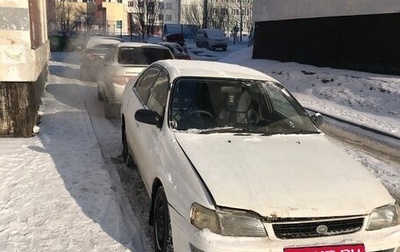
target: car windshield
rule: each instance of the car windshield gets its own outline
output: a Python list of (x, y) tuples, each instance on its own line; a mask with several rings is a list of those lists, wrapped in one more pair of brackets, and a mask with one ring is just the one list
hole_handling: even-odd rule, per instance
[(170, 52), (167, 48), (161, 48), (141, 47), (120, 47), (118, 54), (118, 64), (123, 64), (148, 65), (156, 61), (166, 59), (171, 59), (173, 58)]
[(175, 130), (206, 134), (215, 133), (253, 133), (265, 135), (282, 134), (314, 134), (320, 132), (314, 124), (306, 112), (287, 90), (281, 85), (272, 81), (198, 78), (182, 78), (177, 81), (173, 87), (171, 92), (172, 98), (169, 113), (170, 126)]
[(112, 44), (100, 44), (102, 45), (97, 45), (91, 48), (89, 48), (85, 51), (88, 53), (93, 53), (98, 54), (105, 55), (109, 49), (114, 45)]

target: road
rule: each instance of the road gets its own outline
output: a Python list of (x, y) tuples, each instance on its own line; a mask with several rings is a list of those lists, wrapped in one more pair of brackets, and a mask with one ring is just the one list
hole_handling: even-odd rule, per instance
[(400, 169), (400, 159), (399, 152), (400, 154), (400, 149), (381, 142), (376, 141), (368, 137), (348, 131), (344, 129), (331, 124), (324, 124), (320, 129), (328, 136), (347, 145), (350, 145), (382, 161)]

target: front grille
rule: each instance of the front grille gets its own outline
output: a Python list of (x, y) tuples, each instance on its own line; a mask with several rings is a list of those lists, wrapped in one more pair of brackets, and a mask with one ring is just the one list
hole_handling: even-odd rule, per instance
[(272, 224), (276, 237), (282, 239), (292, 239), (307, 238), (329, 236), (348, 234), (356, 232), (360, 230), (363, 225), (363, 218), (349, 218), (351, 219), (330, 220), (312, 221), (306, 222), (286, 223)]

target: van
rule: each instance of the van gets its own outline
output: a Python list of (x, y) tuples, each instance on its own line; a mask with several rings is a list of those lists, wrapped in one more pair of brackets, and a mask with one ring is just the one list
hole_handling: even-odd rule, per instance
[(196, 46), (199, 47), (205, 47), (210, 50), (213, 50), (217, 48), (221, 48), (222, 50), (226, 51), (228, 44), (228, 39), (223, 32), (219, 29), (199, 29), (196, 34)]

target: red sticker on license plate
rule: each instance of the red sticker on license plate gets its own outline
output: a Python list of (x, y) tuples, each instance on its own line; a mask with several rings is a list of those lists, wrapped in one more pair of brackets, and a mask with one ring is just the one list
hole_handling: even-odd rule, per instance
[(329, 246), (309, 247), (290, 248), (286, 248), (285, 247), (284, 252), (365, 252), (365, 246), (362, 244), (359, 244), (355, 245), (347, 245)]

